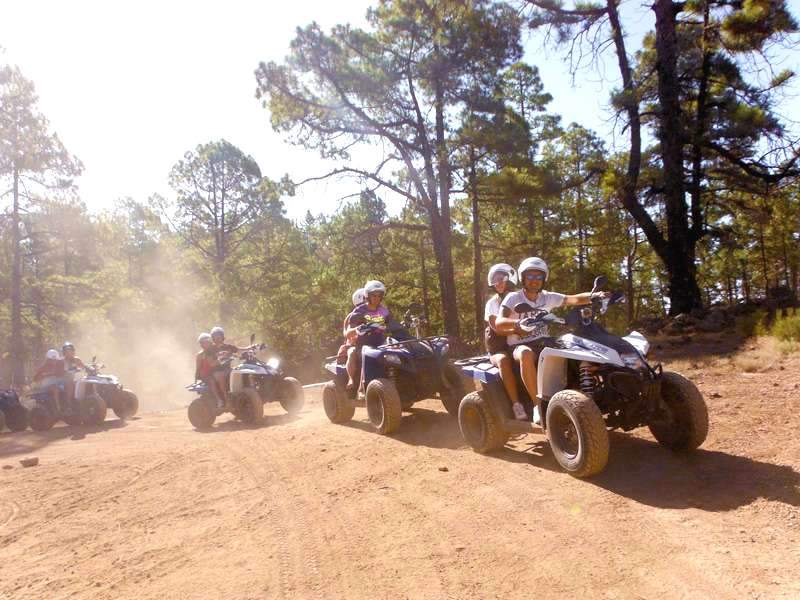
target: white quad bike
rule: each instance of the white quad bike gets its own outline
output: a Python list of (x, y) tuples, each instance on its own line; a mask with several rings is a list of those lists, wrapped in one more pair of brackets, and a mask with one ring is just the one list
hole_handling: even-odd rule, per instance
[[(304, 391), (299, 381), (293, 377), (285, 376), (280, 366), (280, 360), (273, 357), (265, 362), (257, 359), (257, 351), (265, 349), (265, 344), (253, 345), (255, 337), (251, 335), (251, 348), (241, 353), (241, 363), (231, 369), (228, 381), (228, 406), (220, 408), (213, 393), (205, 382), (196, 382), (186, 388), (198, 394), (188, 407), (188, 417), (192, 425), (199, 430), (209, 429), (219, 415), (229, 412), (242, 421), (250, 425), (258, 425), (264, 417), (264, 403), (278, 401), (288, 414), (293, 415), (298, 414), (304, 404)], [(224, 364), (230, 364), (234, 356), (219, 357)]]
[(92, 362), (86, 366), (86, 375), (80, 378), (76, 376), (75, 383), (75, 395), (76, 399), (82, 398), (96, 392), (105, 402), (108, 408), (111, 408), (118, 418), (122, 420), (132, 417), (138, 412), (139, 404), (137, 395), (131, 390), (123, 387), (116, 375), (99, 373), (106, 365), (96, 363), (96, 357), (93, 357)]
[[(532, 331), (543, 324), (567, 324), (575, 332), (560, 336), (540, 353), (537, 370), (537, 395), (541, 402), (542, 425), (558, 463), (574, 477), (587, 477), (601, 472), (607, 464), (609, 452), (609, 430), (620, 429), (627, 431), (646, 425), (659, 443), (675, 451), (692, 451), (705, 441), (708, 430), (708, 412), (703, 396), (695, 385), (681, 374), (663, 370), (660, 364), (653, 366), (646, 361), (650, 343), (638, 332), (634, 331), (623, 337), (611, 334), (595, 321), (597, 314), (604, 314), (610, 305), (625, 302), (622, 294), (616, 293), (605, 299), (594, 299), (591, 305), (572, 309), (564, 320), (550, 313), (523, 303), (514, 308), (516, 313), (529, 315), (519, 323), (524, 331)], [(529, 421), (516, 421), (498, 370), (483, 356), (457, 361), (463, 372), (474, 380), (477, 390), (464, 396), (459, 407), (459, 425), (465, 439), (478, 453), (501, 449), (512, 435), (536, 431), (540, 428)], [(516, 377), (522, 403), (531, 416), (532, 403), (517, 372)], [(593, 291), (601, 290), (606, 284), (604, 276), (595, 280)]]

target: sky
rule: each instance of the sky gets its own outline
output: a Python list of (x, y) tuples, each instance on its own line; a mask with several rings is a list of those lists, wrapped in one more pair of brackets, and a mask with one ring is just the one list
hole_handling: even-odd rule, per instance
[[(105, 2), (86, 0), (0, 0), (0, 63), (16, 64), (37, 87), (40, 109), (69, 150), (84, 163), (84, 173), (77, 181), (82, 198), (93, 212), (111, 208), (116, 199), (129, 196), (142, 201), (155, 192), (169, 197), (168, 172), (184, 153), (203, 143), (224, 138), (255, 158), (266, 176), (276, 180), (287, 173), (296, 181), (327, 172), (333, 168), (314, 153), (288, 144), (269, 126), (269, 114), (255, 97), (254, 71), (260, 61), (283, 60), (296, 27), (316, 21), (326, 29), (337, 23), (363, 24), (368, 0), (281, 2), (151, 0)], [(579, 73), (574, 82), (559, 50), (544, 50), (540, 36), (526, 41), (526, 60), (539, 67), (546, 90), (555, 97), (550, 109), (562, 115), (564, 123), (575, 121), (614, 142), (607, 106), (610, 88), (601, 75), (615, 75), (615, 62)], [(296, 197), (285, 199), (288, 216), (299, 219), (306, 213), (335, 212), (339, 197), (359, 192), (358, 182), (344, 180), (304, 185)], [(634, 48), (652, 22), (651, 12), (639, 3), (628, 2), (623, 16)], [(792, 56), (791, 65), (800, 72), (800, 60)], [(790, 1), (797, 16), (800, 0)]]

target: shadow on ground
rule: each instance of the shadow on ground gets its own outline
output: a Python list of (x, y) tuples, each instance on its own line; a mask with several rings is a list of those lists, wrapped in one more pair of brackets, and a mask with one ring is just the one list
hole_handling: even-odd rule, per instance
[(297, 415), (281, 414), (283, 415), (265, 415), (260, 424), (256, 425), (248, 424), (234, 418), (230, 418), (229, 420), (217, 421), (212, 428), (203, 430), (195, 429), (198, 433), (209, 434), (224, 432), (247, 430), (254, 430), (287, 424), (297, 420), (301, 417)]
[(50, 444), (65, 439), (76, 440), (82, 440), (89, 436), (126, 427), (127, 422), (116, 418), (115, 420), (107, 420), (100, 426), (71, 426), (59, 424), (47, 431), (38, 432), (29, 430), (21, 432), (0, 434), (0, 460), (4, 457), (36, 452)]
[[(457, 419), (446, 412), (415, 407), (403, 412), (402, 422), (398, 430), (388, 436), (392, 439), (412, 445), (444, 449), (458, 449), (466, 446), (460, 431)], [(357, 420), (350, 421), (344, 425), (376, 435), (375, 429), (370, 422), (358, 420), (358, 417), (366, 417), (366, 411), (356, 413)]]
[[(611, 433), (611, 448), (608, 466), (602, 473), (580, 482), (596, 486), (643, 504), (660, 508), (684, 509), (693, 508), (714, 512), (730, 511), (748, 505), (760, 498), (800, 508), (800, 474), (790, 466), (759, 461), (750, 458), (702, 448), (685, 454), (671, 452), (653, 441), (621, 433)], [(538, 439), (519, 450), (520, 442), (512, 442), (513, 446), (489, 455), (496, 459), (529, 464), (546, 470), (560, 472), (565, 477), (569, 477), (558, 465), (546, 440)]]

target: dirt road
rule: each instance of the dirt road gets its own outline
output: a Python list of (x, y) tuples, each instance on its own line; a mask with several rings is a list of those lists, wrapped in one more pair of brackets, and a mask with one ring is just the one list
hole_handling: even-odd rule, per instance
[[(800, 357), (774, 359), (766, 371), (733, 375), (742, 365), (730, 359), (702, 358), (680, 365), (705, 392), (711, 415), (711, 434), (703, 449), (690, 456), (676, 456), (658, 446), (646, 432), (613, 435), (608, 471), (590, 480), (575, 480), (559, 470), (542, 436), (521, 437), (496, 456), (479, 456), (464, 445), (457, 426), (436, 401), (425, 402), (407, 415), (397, 436), (381, 437), (371, 432), (362, 408), (348, 427), (328, 423), (315, 390), (299, 417), (292, 419), (271, 408), (264, 427), (253, 430), (223, 420), (212, 433), (193, 432), (183, 411), (144, 414), (126, 424), (109, 420), (102, 430), (59, 427), (48, 433), (0, 434), (0, 599), (363, 598), (800, 598), (800, 584)], [(23, 469), (17, 460), (33, 454), (41, 459), (38, 467)]]

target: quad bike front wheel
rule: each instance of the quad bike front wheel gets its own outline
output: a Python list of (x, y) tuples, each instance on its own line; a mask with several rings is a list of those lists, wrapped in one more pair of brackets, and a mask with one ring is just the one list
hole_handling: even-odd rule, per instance
[(201, 431), (209, 429), (213, 426), (216, 416), (210, 405), (210, 402), (203, 398), (195, 398), (190, 404), (188, 408), (188, 417), (190, 422), (194, 428)]
[(242, 389), (238, 392), (239, 396), (238, 400), (239, 410), (237, 416), (245, 423), (252, 426), (258, 425), (262, 422), (264, 414), (264, 405), (260, 396), (256, 390), (252, 388), (247, 387)]
[(298, 414), (304, 405), (304, 391), (301, 383), (295, 377), (285, 377), (281, 384), (280, 396), (279, 400), (281, 405), (289, 415), (294, 415)]
[(462, 398), (458, 410), (458, 419), (460, 429), (465, 440), (476, 452), (485, 453), (500, 449), (505, 445), (509, 437), (503, 426), (502, 416), (497, 414), (490, 402), (485, 396), (483, 392), (473, 391)]
[(366, 388), (365, 401), (369, 419), (379, 434), (385, 435), (393, 432), (399, 427), (402, 417), (402, 403), (397, 389), (392, 380), (380, 378), (370, 381)]
[(332, 423), (339, 424), (348, 422), (353, 418), (355, 411), (355, 403), (353, 399), (348, 397), (344, 390), (333, 381), (329, 381), (323, 387), (322, 394), (323, 404), (326, 415)]
[(139, 403), (138, 398), (132, 390), (126, 389), (122, 389), (115, 394), (113, 406), (113, 411), (119, 419), (124, 420), (133, 416), (138, 413)]
[(105, 400), (97, 394), (93, 394), (82, 401), (81, 412), (82, 419), (85, 425), (94, 426), (99, 426), (103, 424), (106, 418), (108, 408)]
[[(4, 412), (5, 424), (11, 432), (15, 432), (24, 431), (28, 426), (29, 419), (28, 414), (28, 410), (23, 406), (18, 404), (6, 407), (0, 414), (1, 416)], [(2, 431), (2, 425), (0, 425), (0, 431)]]
[(554, 456), (563, 469), (575, 477), (587, 477), (601, 472), (608, 462), (609, 450), (609, 437), (602, 414), (593, 400), (580, 392), (573, 390), (562, 390), (554, 395), (549, 401), (546, 414), (547, 434)]
[(42, 406), (36, 406), (31, 409), (29, 417), (31, 428), (35, 431), (45, 431), (51, 429), (57, 420), (53, 417), (48, 409)]
[(459, 370), (453, 365), (449, 363), (445, 363), (442, 374), (444, 380), (442, 384), (443, 387), (439, 395), (443, 405), (447, 411), (451, 416), (458, 417), (460, 413), (460, 404), (465, 394), (464, 384)]
[(648, 426), (652, 434), (661, 445), (677, 451), (690, 451), (699, 447), (707, 437), (709, 425), (707, 407), (701, 393), (692, 381), (678, 373), (666, 371), (662, 373), (661, 390), (662, 399), (666, 409), (660, 419), (651, 421)]

